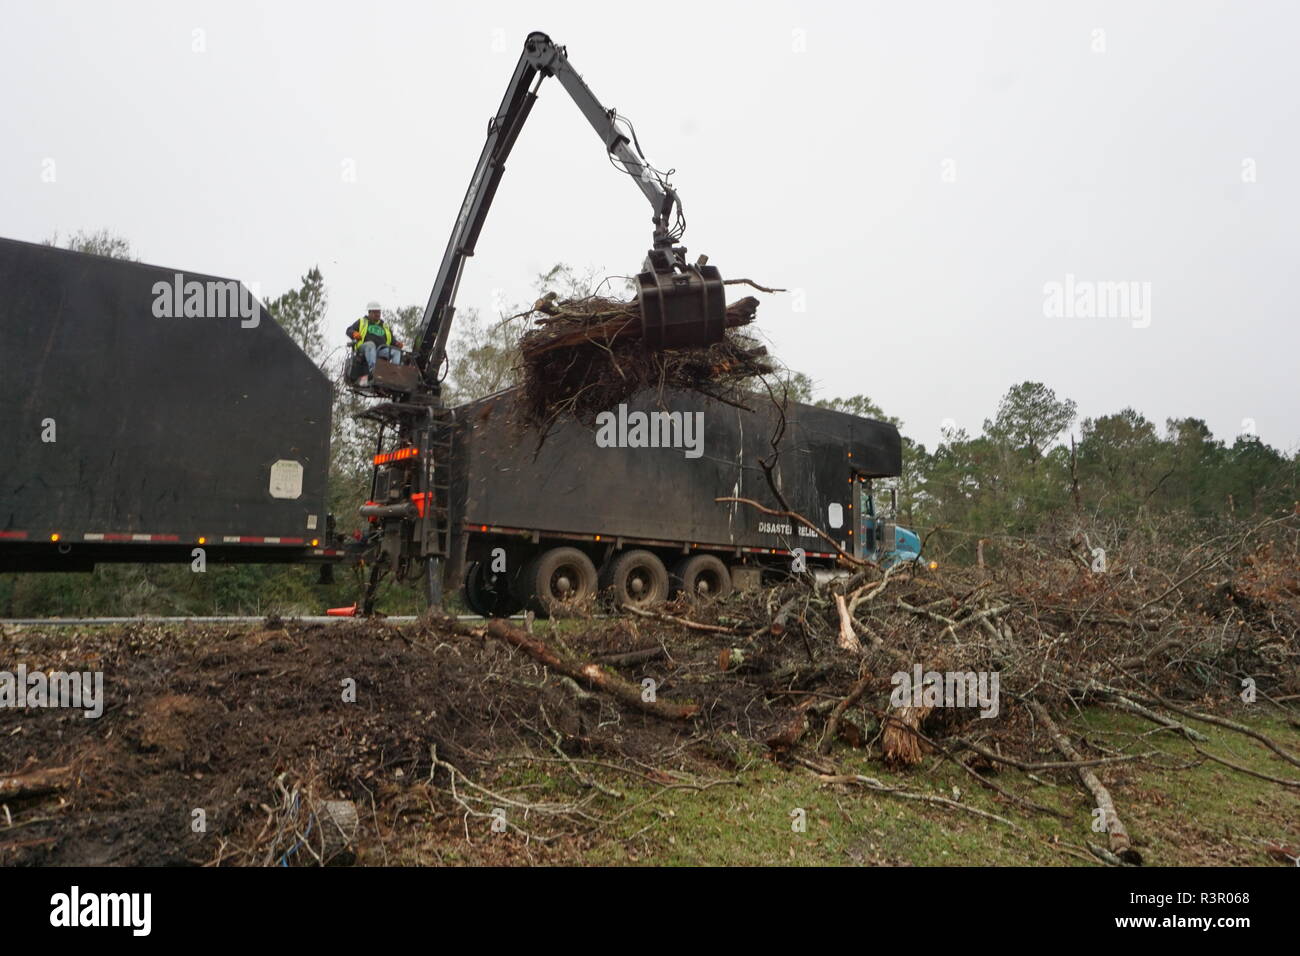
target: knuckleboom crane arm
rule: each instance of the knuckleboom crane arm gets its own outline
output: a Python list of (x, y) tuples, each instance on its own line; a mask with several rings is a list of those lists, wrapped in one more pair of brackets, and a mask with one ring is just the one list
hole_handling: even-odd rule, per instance
[[(445, 357), (457, 290), (466, 258), (474, 254), (476, 242), (501, 179), (505, 163), (535, 101), (542, 78), (555, 76), (599, 135), (614, 163), (630, 174), (653, 207), (654, 236), (643, 271), (637, 277), (642, 344), (651, 350), (703, 345), (718, 341), (725, 335), (726, 310), (722, 277), (705, 259), (687, 265), (684, 248), (675, 244), (684, 229), (678, 197), (664, 177), (649, 166), (635, 141), (620, 130), (616, 112), (604, 108), (569, 64), (564, 50), (542, 33), (529, 34), (501, 105), (489, 124), (487, 138), (461, 207), (415, 338), (414, 367), (398, 365), (413, 374), (379, 393), (392, 400), (369, 409), (361, 416), (380, 423), (369, 500), (358, 511), (372, 524), (367, 547), (369, 573), (362, 601), (362, 614), (372, 613), (380, 579), (391, 569), (399, 579), (421, 564), (431, 606), (441, 602), (440, 564), (451, 554), (451, 520), (446, 467), (450, 443), (438, 374)], [(380, 453), (388, 426), (397, 435), (396, 458)]]
[(545, 33), (535, 32), (528, 36), (501, 105), (489, 124), (487, 138), (442, 259), (439, 271), (417, 333), (416, 362), (427, 382), (434, 385), (445, 354), (455, 308), (454, 304), (465, 260), (474, 254), (476, 243), (504, 171), (504, 165), (536, 99), (542, 78), (556, 76), (600, 137), (608, 152), (630, 173), (654, 209), (654, 248), (650, 253), (654, 271), (688, 270), (681, 258), (685, 251), (671, 244), (678, 237), (669, 226), (673, 210), (681, 207), (675, 191), (649, 167), (639, 150), (617, 126), (615, 111), (605, 109), (569, 62), (564, 47), (554, 44)]

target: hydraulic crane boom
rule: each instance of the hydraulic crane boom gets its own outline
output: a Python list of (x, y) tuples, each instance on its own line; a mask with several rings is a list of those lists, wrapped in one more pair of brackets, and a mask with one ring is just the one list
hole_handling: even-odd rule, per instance
[(648, 165), (637, 144), (619, 128), (615, 111), (604, 108), (567, 59), (565, 48), (554, 44), (545, 33), (535, 32), (528, 36), (501, 105), (489, 123), (487, 140), (466, 193), (418, 331), (414, 360), (433, 389), (445, 354), (455, 308), (454, 303), (465, 260), (472, 254), (504, 170), (504, 165), (536, 99), (541, 80), (552, 75), (559, 80), (603, 142), (607, 151), (633, 178), (653, 208), (654, 238), (641, 281), (646, 342), (652, 347), (704, 344), (721, 338), (726, 320), (721, 278), (711, 266), (685, 264), (685, 249), (673, 244), (681, 237), (680, 200), (665, 178)]
[[(556, 76), (595, 130), (615, 164), (631, 175), (652, 206), (653, 242), (638, 282), (642, 342), (650, 350), (704, 345), (720, 340), (725, 333), (726, 311), (723, 282), (717, 270), (703, 261), (688, 265), (685, 248), (676, 244), (685, 229), (679, 199), (665, 177), (647, 163), (629, 126), (625, 135), (616, 112), (604, 108), (569, 64), (563, 47), (555, 45), (544, 33), (530, 33), (500, 107), (489, 124), (487, 138), (458, 215), (417, 333), (411, 361), (398, 364), (375, 363), (376, 394), (391, 400), (369, 407), (360, 417), (379, 424), (369, 500), (359, 510), (368, 523), (365, 565), (369, 570), (361, 613), (371, 613), (380, 581), (389, 572), (401, 580), (422, 567), (430, 604), (441, 602), (441, 563), (450, 555), (453, 517), (449, 498), (450, 414), (443, 404), (439, 378), (454, 314), (454, 302), (466, 259), (471, 256), (504, 171), (504, 165), (534, 103), (542, 78)], [(386, 437), (395, 440), (390, 451), (383, 450)]]

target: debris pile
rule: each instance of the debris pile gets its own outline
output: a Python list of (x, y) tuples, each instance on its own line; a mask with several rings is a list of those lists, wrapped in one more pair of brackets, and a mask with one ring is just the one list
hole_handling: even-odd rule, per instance
[(538, 300), (526, 315), (536, 326), (521, 336), (522, 374), (521, 409), (523, 420), (544, 430), (565, 416), (590, 425), (598, 413), (613, 408), (644, 389), (693, 391), (732, 404), (743, 404), (742, 382), (777, 370), (764, 347), (737, 330), (754, 321), (759, 301), (750, 295), (727, 306), (725, 339), (706, 347), (651, 351), (641, 342), (640, 311), (638, 300), (625, 301), (599, 296), (561, 301), (552, 293)]
[[(649, 814), (672, 793), (751, 785), (748, 771), (760, 757), (835, 790), (992, 825), (1065, 861), (1133, 865), (1165, 851), (1150, 835), (1152, 791), (1132, 785), (1134, 768), (1210, 773), (1278, 793), (1281, 819), (1300, 791), (1300, 671), (1300, 518), (1285, 516), (1184, 547), (1107, 541), (1108, 568), (1096, 572), (1068, 536), (1004, 540), (986, 568), (851, 565), (846, 576), (825, 582), (800, 574), (762, 591), (699, 604), (687, 601), (546, 629), (523, 622), (432, 617), (410, 626), (352, 620), (331, 626), (269, 620), (263, 627), (139, 623), (102, 630), (14, 629), (4, 637), (8, 659), (33, 670), (103, 671), (103, 716), (52, 708), (11, 711), (0, 745), (0, 864), (317, 865), (321, 863), (560, 862), (616, 832), (633, 812)], [(1214, 862), (1266, 864), (1283, 850), (1199, 841)], [(1084, 708), (1117, 712), (1143, 732), (1100, 733), (1075, 719)], [(982, 801), (934, 789), (929, 775), (945, 763)], [(1050, 839), (1025, 823), (1039, 815), (1052, 827)], [(205, 832), (192, 827), (193, 809), (205, 809)]]
[[(854, 573), (825, 583), (803, 575), (767, 592), (761, 601), (693, 617), (689, 625), (737, 639), (718, 654), (721, 668), (744, 670), (769, 698), (790, 694), (791, 716), (765, 740), (775, 759), (813, 769), (828, 781), (865, 785), (862, 779), (845, 779), (829, 755), (840, 745), (866, 749), (888, 767), (910, 767), (930, 758), (955, 761), (981, 785), (997, 789), (1008, 804), (1032, 809), (1034, 803), (993, 783), (997, 770), (1064, 771), (1086, 793), (1106, 822), (1107, 846), (1088, 845), (1089, 852), (1106, 863), (1141, 863), (1110, 794), (1099, 778), (1114, 764), (1169, 758), (1156, 738), (1127, 754), (1076, 745), (1060, 728), (1084, 704), (1114, 710), (1153, 724), (1154, 733), (1182, 737), (1202, 762), (1263, 779), (1295, 794), (1300, 788), (1300, 752), (1218, 711), (1246, 702), (1300, 727), (1293, 703), (1300, 695), (1300, 521), (1293, 513), (1210, 538), (1191, 548), (1142, 541), (1112, 548), (1109, 568), (1095, 571), (1077, 537), (1006, 540), (996, 568), (954, 568), (933, 575), (914, 564), (882, 570), (844, 556)], [(1276, 760), (1268, 773), (1241, 766), (1230, 749), (1233, 736), (1262, 747)], [(1216, 740), (1197, 727), (1216, 729)]]

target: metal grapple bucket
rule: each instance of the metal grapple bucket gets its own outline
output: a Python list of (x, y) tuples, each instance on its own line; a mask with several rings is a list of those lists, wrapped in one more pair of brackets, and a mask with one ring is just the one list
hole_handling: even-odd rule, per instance
[(709, 265), (692, 265), (679, 270), (645, 271), (637, 276), (643, 340), (649, 350), (658, 350), (710, 345), (723, 339), (726, 326), (726, 306), (723, 281), (717, 268)]

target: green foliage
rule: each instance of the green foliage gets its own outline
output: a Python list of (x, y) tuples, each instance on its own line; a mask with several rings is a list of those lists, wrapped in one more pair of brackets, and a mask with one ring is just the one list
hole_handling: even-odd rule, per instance
[(300, 287), (285, 293), (267, 304), (267, 310), (311, 359), (319, 365), (325, 361), (324, 319), (328, 308), (328, 295), (321, 272), (318, 267), (313, 266), (302, 278)]
[(482, 398), (515, 384), (517, 380), (516, 368), (520, 358), (517, 346), (518, 338), (524, 330), (521, 318), (503, 316), (496, 320), (484, 320), (476, 309), (467, 309), (457, 313), (455, 329), (448, 350), (448, 369), (445, 381), (445, 396), (449, 404), (456, 405)]
[[(811, 378), (804, 373), (786, 369), (776, 376), (775, 381), (771, 383), (771, 394), (779, 403), (783, 400), (807, 404), (813, 401), (815, 390), (815, 384)], [(761, 394), (768, 390), (760, 385), (755, 387), (755, 391)], [(831, 401), (841, 401), (837, 399)]]
[(1075, 418), (1076, 407), (1074, 401), (1057, 399), (1054, 392), (1041, 383), (1025, 382), (1011, 388), (1000, 402), (996, 418), (992, 422), (985, 420), (984, 431), (992, 439), (1002, 445), (1029, 452), (1033, 456), (1041, 455), (1051, 442), (1065, 430)]
[[(518, 348), (518, 339), (527, 330), (526, 317), (532, 306), (499, 302), (494, 305), (495, 316), (489, 319), (473, 308), (457, 312), (449, 344), (446, 376), (444, 381), (445, 397), (450, 404), (460, 404), (481, 398), (517, 384), (521, 358)], [(561, 300), (583, 299), (595, 295), (617, 296), (618, 292), (610, 290), (595, 270), (579, 271), (562, 262), (535, 277), (534, 288), (538, 297), (552, 292)]]
[[(106, 228), (91, 232), (79, 230), (69, 238), (65, 244), (65, 248), (75, 251), (130, 261), (139, 261), (131, 253), (131, 245), (129, 240), (113, 233)], [(57, 232), (44, 241), (44, 245), (59, 246), (59, 237)]]
[[(903, 435), (903, 471), (898, 480), (900, 521), (923, 532), (944, 531), (930, 546), (948, 558), (973, 559), (978, 541), (1046, 533), (1069, 535), (1085, 522), (1105, 522), (1121, 537), (1144, 529), (1176, 527), (1192, 542), (1216, 516), (1253, 517), (1292, 509), (1300, 496), (1300, 453), (1288, 456), (1252, 437), (1241, 436), (1228, 448), (1198, 418), (1170, 419), (1162, 437), (1151, 422), (1132, 408), (1082, 421), (1077, 442), (1066, 433), (1076, 416), (1076, 406), (1041, 383), (1024, 382), (1010, 388), (978, 436), (962, 430), (947, 430), (933, 452)], [(815, 405), (902, 425), (866, 395), (817, 400)], [(812, 380), (798, 372), (789, 374), (795, 396), (811, 393)]]
[(395, 341), (402, 343), (402, 347), (409, 350), (415, 347), (419, 324), (423, 316), (424, 308), (418, 305), (412, 304), (393, 310), (384, 310), (382, 314), (385, 322), (393, 332)]
[[(900, 420), (893, 416), (889, 416), (873, 401), (865, 395), (860, 394), (847, 398), (820, 399), (811, 403), (816, 406), (893, 424), (897, 427), (902, 425)], [(811, 394), (811, 382), (806, 393)], [(800, 379), (807, 380), (807, 376), (800, 375)]]
[(188, 564), (170, 565), (103, 564), (90, 573), (0, 575), (0, 613), (7, 617), (168, 615), (173, 616), (226, 614), (239, 615), (278, 614), (282, 616), (319, 614), (331, 603), (352, 603), (353, 590), (340, 586), (342, 578), (332, 586), (317, 585), (317, 568), (286, 565), (209, 565), (204, 573), (195, 573)]
[(1300, 496), (1300, 455), (1287, 456), (1254, 438), (1240, 438), (1228, 449), (1197, 419), (1169, 420), (1164, 437), (1148, 419), (1132, 408), (1082, 421), (1077, 442), (1060, 438), (1074, 415), (1074, 402), (1059, 399), (1040, 383), (1022, 383), (1006, 393), (995, 419), (984, 423), (983, 434), (973, 438), (964, 432), (948, 433), (932, 455), (921, 454), (913, 465), (923, 476), (918, 508), (911, 519), (926, 528), (943, 527), (948, 533), (946, 546), (958, 556), (971, 556), (976, 539), (1070, 530), (1086, 522), (1107, 522), (1121, 538), (1143, 529), (1176, 527), (1192, 543), (1208, 520), (1223, 515), (1249, 517), (1289, 510)]

